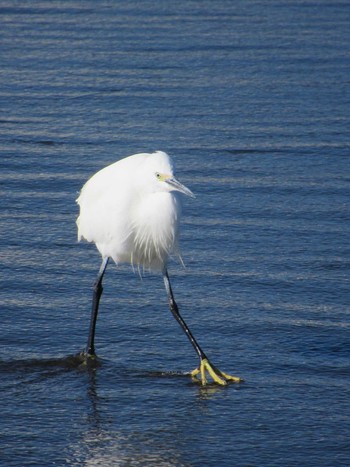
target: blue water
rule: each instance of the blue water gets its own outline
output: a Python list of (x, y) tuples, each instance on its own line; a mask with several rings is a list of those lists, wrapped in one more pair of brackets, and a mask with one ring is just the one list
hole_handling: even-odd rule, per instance
[[(147, 1), (34, 0), (30, 2), (3, 0), (0, 6), (0, 191), (0, 320), (0, 464), (6, 466), (292, 466), (346, 466), (350, 465), (349, 364), (349, 295), (350, 275), (349, 216), (350, 174), (350, 6), (347, 2), (297, 0), (293, 2), (247, 0)], [(88, 177), (104, 166), (127, 155), (157, 149), (169, 152), (175, 160), (178, 178), (196, 194), (196, 200), (185, 199), (181, 247), (186, 270), (174, 260), (168, 268), (180, 310), (204, 350), (220, 369), (244, 378), (244, 384), (201, 388), (185, 374), (198, 364), (195, 353), (168, 310), (161, 276), (146, 273), (142, 279), (127, 266), (107, 268), (96, 339), (99, 366), (81, 367), (74, 356), (85, 347), (90, 315), (91, 288), (101, 260), (93, 245), (76, 242), (77, 194)]]

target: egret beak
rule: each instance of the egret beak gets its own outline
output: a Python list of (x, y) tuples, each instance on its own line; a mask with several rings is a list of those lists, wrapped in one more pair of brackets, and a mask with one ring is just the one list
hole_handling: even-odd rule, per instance
[(195, 198), (195, 196), (192, 192), (192, 191), (182, 184), (175, 178), (174, 177), (170, 177), (165, 180), (164, 181), (171, 186), (174, 191), (177, 191), (193, 198)]

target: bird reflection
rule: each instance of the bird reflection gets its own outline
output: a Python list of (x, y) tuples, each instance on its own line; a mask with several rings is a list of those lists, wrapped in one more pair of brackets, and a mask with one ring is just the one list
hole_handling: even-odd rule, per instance
[[(226, 393), (227, 388), (215, 384), (203, 386), (191, 384), (186, 375), (181, 374), (120, 368), (112, 361), (96, 359), (95, 364), (87, 365), (82, 363), (82, 356), (75, 356), (76, 367), (85, 382), (86, 400), (88, 404), (85, 408), (86, 414), (80, 426), (81, 430), (78, 440), (71, 443), (68, 450), (69, 462), (73, 464), (78, 463), (88, 466), (147, 465), (188, 467), (193, 464), (184, 453), (188, 450), (189, 437), (197, 437), (192, 428), (211, 415), (216, 404), (215, 398)], [(181, 391), (174, 391), (173, 379), (178, 379), (178, 385), (182, 387)]]

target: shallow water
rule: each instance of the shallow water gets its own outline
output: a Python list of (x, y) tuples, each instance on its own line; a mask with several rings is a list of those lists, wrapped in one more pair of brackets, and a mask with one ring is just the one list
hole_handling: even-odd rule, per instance
[[(350, 7), (344, 2), (278, 2), (238, 1), (168, 2), (35, 1), (29, 3), (2, 1), (0, 116), (1, 221), (0, 250), (1, 266), (0, 463), (7, 466), (32, 465), (114, 466), (135, 465), (197, 466), (210, 465), (269, 466), (276, 465), (349, 466), (349, 228), (349, 31)], [(145, 273), (142, 279), (127, 266), (108, 268), (97, 331), (98, 364), (86, 367), (75, 356), (85, 347), (90, 311), (91, 287), (101, 261), (93, 245), (76, 242), (77, 193), (91, 173), (131, 153), (163, 149), (174, 156), (178, 178), (195, 192), (196, 200), (185, 199), (181, 246), (186, 269), (173, 260), (169, 270), (180, 311), (206, 352), (219, 368), (245, 378), (244, 383), (223, 388), (196, 386), (187, 375), (197, 364), (195, 353), (169, 312), (161, 276)]]

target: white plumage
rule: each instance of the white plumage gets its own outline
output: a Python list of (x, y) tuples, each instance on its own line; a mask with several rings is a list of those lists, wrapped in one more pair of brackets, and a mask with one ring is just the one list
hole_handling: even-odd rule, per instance
[(92, 176), (84, 186), (77, 201), (80, 207), (80, 214), (77, 220), (79, 240), (84, 239), (95, 244), (103, 258), (110, 257), (117, 263), (129, 263), (151, 269), (163, 269), (170, 254), (174, 252), (178, 254), (178, 230), (181, 212), (181, 201), (179, 192), (194, 196), (190, 191), (174, 179), (171, 159), (166, 153), (158, 151), (152, 154), (143, 153), (130, 156), (106, 167)]

